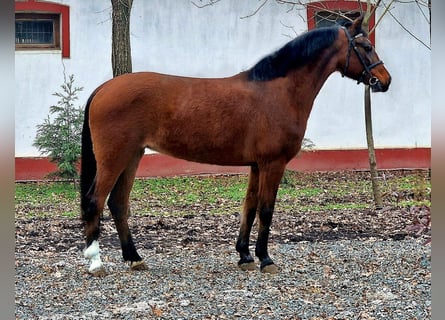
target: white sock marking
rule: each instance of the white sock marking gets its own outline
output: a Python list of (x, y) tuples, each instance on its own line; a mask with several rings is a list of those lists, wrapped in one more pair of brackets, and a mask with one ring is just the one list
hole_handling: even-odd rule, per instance
[(100, 253), (99, 242), (95, 239), (90, 246), (84, 251), (84, 257), (88, 259), (90, 259), (91, 263), (90, 262), (89, 272), (92, 272), (98, 269), (102, 268), (103, 264), (100, 258)]

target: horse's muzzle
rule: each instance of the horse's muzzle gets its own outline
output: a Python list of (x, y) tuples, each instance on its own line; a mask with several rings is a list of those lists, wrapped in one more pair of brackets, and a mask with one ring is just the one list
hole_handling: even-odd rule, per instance
[(369, 82), (372, 92), (386, 92), (388, 89), (391, 82), (391, 78), (390, 76), (385, 84), (381, 82), (378, 78), (373, 76), (373, 77), (370, 78)]

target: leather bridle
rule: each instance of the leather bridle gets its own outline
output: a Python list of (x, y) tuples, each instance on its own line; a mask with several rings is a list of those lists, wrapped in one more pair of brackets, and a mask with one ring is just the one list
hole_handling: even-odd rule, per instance
[(378, 61), (369, 65), (366, 64), (364, 59), (358, 50), (355, 41), (358, 37), (359, 38), (365, 35), (360, 33), (352, 37), (345, 26), (341, 27), (344, 31), (348, 40), (348, 50), (346, 62), (344, 70), (342, 76), (344, 77), (348, 69), (349, 65), (349, 61), (352, 49), (353, 49), (357, 56), (364, 69), (360, 77), (357, 81), (357, 84), (362, 83), (360, 82), (366, 83), (363, 81), (367, 74), (369, 78), (368, 84), (371, 86), (375, 85), (379, 82), (378, 78), (372, 75), (371, 70), (375, 67), (383, 63), (382, 59)]

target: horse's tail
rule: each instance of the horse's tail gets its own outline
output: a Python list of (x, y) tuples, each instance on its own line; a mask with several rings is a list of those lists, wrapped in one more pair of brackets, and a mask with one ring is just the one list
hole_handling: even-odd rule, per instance
[(95, 93), (93, 93), (89, 98), (86, 104), (84, 114), (84, 120), (82, 132), (81, 143), (81, 164), (80, 181), (81, 203), (82, 218), (85, 218), (85, 214), (88, 212), (88, 208), (90, 204), (90, 200), (87, 196), (90, 190), (90, 189), (94, 187), (94, 182), (96, 175), (97, 167), (96, 160), (95, 156), (93, 152), (93, 146), (89, 122), (89, 115), (90, 105)]

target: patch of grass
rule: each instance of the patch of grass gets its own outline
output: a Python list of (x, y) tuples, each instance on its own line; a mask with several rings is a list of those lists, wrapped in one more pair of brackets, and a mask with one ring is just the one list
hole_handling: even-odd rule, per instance
[(79, 217), (79, 209), (78, 198), (79, 196), (78, 185), (68, 182), (53, 182), (38, 182), (16, 183), (15, 188), (15, 200), (16, 214), (22, 214), (29, 217), (45, 217), (59, 215), (70, 217)]
[(77, 211), (65, 211), (60, 214), (62, 217), (69, 218), (76, 218), (76, 220), (79, 216), (79, 212)]
[(60, 201), (70, 201), (74, 200), (78, 198), (78, 189), (74, 184), (66, 182), (31, 182), (29, 183), (16, 183), (15, 192), (15, 199), (16, 203), (28, 202), (31, 203), (49, 202)]
[(404, 200), (397, 203), (397, 206), (405, 208), (413, 207), (414, 206), (425, 206), (430, 207), (431, 205), (431, 201), (429, 200)]
[(330, 203), (330, 204), (314, 206), (304, 206), (302, 207), (302, 211), (321, 211), (340, 210), (346, 210), (351, 209), (355, 210), (366, 209), (370, 207), (370, 203)]
[(384, 179), (382, 185), (383, 193), (387, 199), (397, 206), (403, 207), (420, 206), (424, 205), (429, 206), (431, 205), (431, 181), (427, 172), (420, 171), (409, 174), (388, 179)]
[(229, 176), (224, 179), (220, 177), (210, 176), (206, 177), (183, 177), (139, 179), (136, 180), (131, 194), (132, 199), (136, 199), (143, 196), (165, 200), (167, 204), (175, 204), (179, 203), (192, 205), (198, 201), (214, 204), (223, 199), (228, 199), (234, 201), (241, 201), (244, 197), (247, 180), (247, 177), (241, 176)]
[(318, 187), (309, 186), (307, 187), (295, 187), (291, 188), (287, 187), (280, 187), (278, 191), (278, 197), (286, 196), (301, 197), (314, 197), (318, 196), (324, 192), (324, 190), (323, 189)]
[[(220, 176), (177, 177), (137, 179), (131, 193), (130, 204), (133, 215), (165, 215), (222, 214), (240, 212), (247, 186), (248, 177), (244, 175), (224, 175)], [(360, 210), (373, 207), (370, 179), (367, 172), (323, 173), (309, 173), (287, 172), (278, 192), (276, 209), (290, 213), (307, 212), (318, 212), (332, 210)], [(16, 204), (16, 214), (23, 216), (60, 216), (77, 218), (80, 212), (78, 186), (65, 182), (41, 182), (39, 183), (17, 183), (15, 196)], [(400, 173), (386, 172), (381, 184), (385, 205), (400, 207), (423, 205), (430, 206), (430, 178), (422, 171), (409, 171)]]

